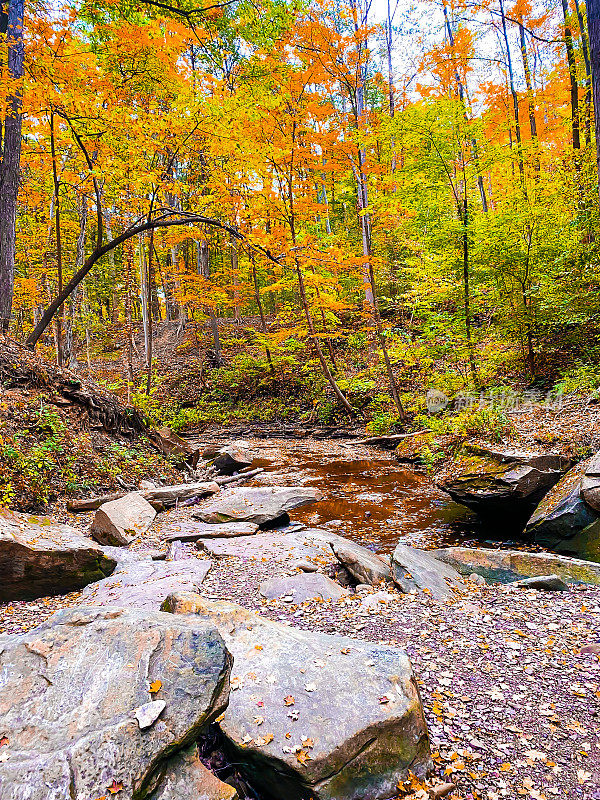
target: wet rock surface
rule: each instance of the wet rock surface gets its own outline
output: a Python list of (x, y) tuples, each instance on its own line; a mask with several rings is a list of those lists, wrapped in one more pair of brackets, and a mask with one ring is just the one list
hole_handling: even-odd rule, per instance
[(103, 552), (101, 548), (75, 528), (60, 523), (50, 517), (27, 515), (0, 508), (0, 601), (40, 597), (53, 594), (69, 592), (110, 575), (117, 561)]
[(218, 626), (234, 659), (230, 703), (220, 727), (255, 784), (271, 799), (304, 800), (309, 797), (342, 800), (376, 800), (390, 797), (409, 770), (422, 775), (430, 766), (428, 738), (410, 662), (401, 649), (290, 628), (265, 619), (231, 603), (207, 601), (197, 595), (182, 593), (168, 599), (165, 606), (174, 612), (195, 615)]
[[(0, 795), (3, 800), (65, 800), (106, 796), (113, 786), (122, 798), (144, 797), (160, 760), (199, 732), (226, 707), (231, 659), (215, 627), (171, 615), (113, 609), (84, 608), (59, 611), (49, 622), (29, 633), (0, 639), (0, 660), (3, 682), (0, 706), (4, 744), (0, 766)], [(142, 730), (134, 713), (142, 705), (158, 702), (162, 712)]]

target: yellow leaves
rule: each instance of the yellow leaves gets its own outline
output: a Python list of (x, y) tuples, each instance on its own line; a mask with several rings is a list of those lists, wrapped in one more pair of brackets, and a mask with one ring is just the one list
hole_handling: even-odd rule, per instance
[(158, 679), (151, 683), (150, 684), (148, 689), (149, 693), (154, 694), (158, 693), (162, 687), (162, 681)]
[(293, 696), (289, 695), (284, 698), (284, 705), (287, 706), (293, 706), (295, 703), (295, 699)]
[(117, 794), (123, 790), (124, 786), (122, 782), (113, 779), (111, 785), (107, 789), (109, 793), (113, 795)]
[(308, 760), (312, 760), (310, 754), (306, 751), (301, 749), (294, 754), (296, 758), (299, 763), (304, 765)]

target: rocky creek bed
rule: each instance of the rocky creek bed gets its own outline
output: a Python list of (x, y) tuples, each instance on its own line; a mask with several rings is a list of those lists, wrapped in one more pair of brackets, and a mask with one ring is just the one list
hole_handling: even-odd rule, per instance
[[(205, 602), (231, 601), (292, 629), (344, 636), (357, 643), (404, 649), (411, 659), (428, 725), (434, 768), (431, 778), (409, 780), (398, 788), (397, 796), (464, 798), (468, 800), (532, 797), (536, 799), (558, 797), (598, 800), (600, 793), (600, 587), (572, 584), (567, 592), (543, 592), (500, 583), (484, 585), (467, 577), (448, 600), (436, 600), (429, 592), (401, 593), (396, 586), (356, 586), (327, 546), (321, 546), (311, 533), (313, 529), (340, 535), (384, 553), (391, 552), (400, 540), (428, 549), (450, 545), (475, 545), (485, 538), (485, 527), (435, 488), (426, 476), (402, 468), (388, 456), (351, 443), (303, 442), (253, 443), (265, 472), (253, 479), (249, 486), (290, 485), (319, 488), (326, 496), (320, 503), (291, 511), (292, 526), (218, 542), (170, 544), (174, 533), (196, 525), (196, 505), (160, 513), (149, 529), (126, 549), (135, 556), (166, 554), (175, 562), (155, 561), (162, 565), (200, 562), (210, 568), (198, 584), (181, 583), (184, 590), (194, 589)], [(92, 584), (82, 592), (3, 603), (0, 607), (0, 634), (25, 633), (49, 619), (56, 609), (80, 606), (101, 584)], [(297, 601), (292, 589), (271, 600), (265, 598), (264, 585), (278, 578), (294, 580), (315, 574), (333, 580), (344, 592), (335, 599)], [(311, 758), (310, 731), (315, 721), (302, 716), (301, 703), (293, 699), (289, 724), (290, 743), (301, 748), (289, 758)], [(257, 687), (254, 741), (269, 740), (269, 711)], [(59, 508), (57, 516), (85, 532), (94, 514), (72, 516)], [(321, 667), (310, 663), (310, 684), (326, 694), (327, 686), (318, 686)], [(231, 672), (232, 695), (241, 690), (235, 660)], [(345, 660), (362, 657), (352, 644), (341, 648)], [(127, 581), (116, 570), (112, 585), (120, 592)], [(279, 546), (285, 536), (298, 538), (294, 545)], [(307, 565), (305, 550), (315, 548)], [(275, 741), (280, 753), (288, 744)], [(223, 766), (222, 778), (232, 770)]]

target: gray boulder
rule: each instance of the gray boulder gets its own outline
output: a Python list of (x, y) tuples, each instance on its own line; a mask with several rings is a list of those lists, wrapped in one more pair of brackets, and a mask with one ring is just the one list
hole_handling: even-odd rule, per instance
[(119, 499), (105, 503), (97, 510), (90, 528), (90, 533), (100, 544), (116, 546), (125, 546), (147, 531), (156, 516), (156, 511), (149, 502), (138, 493), (132, 492)]
[(211, 568), (211, 560), (191, 558), (177, 561), (146, 561), (126, 562), (119, 564), (113, 574), (108, 578), (86, 588), (78, 602), (82, 605), (104, 606), (108, 605), (139, 609), (158, 610), (167, 596), (176, 591), (197, 591)]
[(525, 531), (525, 536), (535, 543), (547, 548), (585, 558), (600, 559), (600, 516), (583, 498), (583, 482), (586, 481), (588, 497), (593, 497), (594, 493), (590, 480), (586, 475), (592, 458), (579, 464), (568, 472), (548, 493), (540, 502), (528, 522)]
[(391, 580), (391, 574), (389, 562), (368, 549), (346, 539), (338, 538), (342, 541), (336, 540), (331, 543), (332, 551), (338, 560), (359, 583), (373, 585), (386, 581)]
[(115, 569), (116, 560), (103, 552), (101, 548), (74, 528), (47, 517), (18, 513), (0, 507), (0, 601), (27, 599), (58, 593), (64, 593), (83, 588), (89, 583), (106, 577)]
[[(214, 626), (194, 618), (188, 619), (158, 612), (140, 612), (111, 608), (82, 608), (59, 611), (45, 623), (27, 634), (0, 638), (0, 666), (3, 684), (0, 702), (3, 735), (8, 739), (0, 766), (0, 797), (4, 800), (89, 800), (109, 795), (109, 787), (120, 787), (119, 800), (143, 799), (153, 787), (153, 776), (163, 759), (199, 735), (205, 726), (223, 712), (227, 704), (231, 658)], [(134, 712), (152, 700), (165, 703), (160, 718), (141, 731)]]
[(511, 450), (501, 451), (469, 444), (460, 457), (450, 464), (449, 473), (437, 480), (438, 487), (449, 494), (454, 500), (484, 515), (494, 514), (500, 511), (514, 515), (522, 514), (539, 502), (546, 492), (559, 481), (561, 477), (569, 468), (572, 462), (560, 454), (530, 452)]
[(273, 578), (260, 584), (259, 590), (261, 595), (267, 599), (290, 598), (296, 604), (312, 599), (337, 600), (349, 593), (348, 589), (342, 587), (332, 579), (320, 573), (301, 573), (287, 577)]
[(322, 493), (317, 489), (305, 487), (274, 487), (238, 488), (229, 489), (222, 492), (197, 511), (193, 516), (207, 523), (219, 523), (237, 521), (244, 521), (251, 522), (261, 525), (272, 521), (297, 508), (317, 502), (323, 498)]
[(150, 795), (151, 800), (238, 800), (238, 793), (233, 787), (221, 781), (203, 765), (199, 756), (196, 744), (181, 751), (171, 758), (165, 761), (159, 777), (159, 784), (157, 790)]
[(236, 442), (219, 449), (212, 460), (212, 464), (220, 475), (232, 475), (242, 469), (251, 465), (253, 461), (253, 456), (247, 447), (245, 442)]
[(391, 564), (393, 581), (402, 592), (421, 591), (428, 593), (436, 600), (449, 600), (453, 595), (455, 590), (464, 590), (466, 587), (459, 574), (453, 567), (439, 560), (428, 552), (416, 549), (399, 543), (394, 551)]
[(569, 586), (558, 575), (547, 575), (546, 576), (532, 577), (521, 580), (515, 583), (519, 588), (532, 589), (544, 591), (569, 591)]
[(271, 800), (307, 800), (378, 800), (396, 795), (398, 783), (411, 771), (422, 776), (430, 767), (429, 740), (418, 691), (408, 656), (401, 649), (343, 637), (296, 629), (260, 617), (232, 603), (207, 601), (197, 595), (184, 593), (170, 597), (164, 607), (175, 612), (197, 616), (218, 626), (234, 658), (230, 704), (220, 724), (243, 774)]

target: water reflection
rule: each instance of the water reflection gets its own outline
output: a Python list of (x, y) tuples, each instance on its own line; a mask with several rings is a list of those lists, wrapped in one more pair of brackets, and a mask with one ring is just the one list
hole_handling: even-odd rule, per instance
[(313, 526), (324, 527), (378, 550), (391, 551), (400, 540), (418, 547), (429, 548), (460, 544), (476, 545), (491, 535), (474, 514), (456, 503), (436, 488), (427, 475), (407, 469), (394, 460), (393, 454), (364, 447), (350, 442), (331, 441), (259, 439), (249, 441), (259, 457), (255, 463), (266, 470), (255, 482), (264, 485), (273, 484), (315, 486), (323, 491), (325, 500), (314, 506), (293, 512), (292, 519)]

